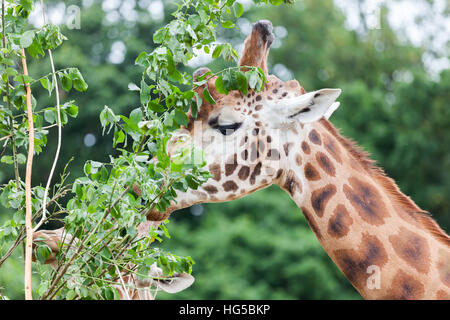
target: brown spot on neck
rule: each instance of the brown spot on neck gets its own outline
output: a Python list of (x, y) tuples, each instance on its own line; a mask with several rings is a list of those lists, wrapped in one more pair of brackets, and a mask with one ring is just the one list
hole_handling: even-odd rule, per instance
[(225, 165), (225, 175), (228, 176), (229, 176), (234, 172), (238, 165), (237, 160), (237, 154), (234, 154), (233, 156), (228, 159), (226, 164)]
[(228, 192), (231, 191), (236, 191), (238, 189), (238, 185), (233, 181), (229, 180), (230, 181), (227, 181), (222, 185), (224, 189), (224, 191)]
[(443, 290), (439, 290), (436, 294), (436, 299), (439, 300), (450, 300), (450, 293), (447, 293), (447, 292)]
[(316, 190), (312, 192), (311, 197), (311, 203), (314, 210), (316, 214), (320, 217), (322, 217), (325, 211), (328, 201), (336, 194), (337, 190), (336, 186), (331, 184), (329, 184), (321, 188)]
[(246, 166), (242, 166), (238, 173), (238, 176), (240, 180), (246, 180), (248, 177), (250, 173), (250, 167)]
[(368, 223), (374, 225), (381, 225), (385, 223), (384, 219), (390, 216), (384, 203), (379, 193), (375, 188), (375, 187), (352, 176), (348, 181), (350, 185), (344, 184), (343, 189), (345, 195), (362, 219)]
[(258, 163), (255, 167), (252, 173), (251, 172), (250, 180), (249, 180), (252, 185), (256, 182), (256, 177), (261, 174), (261, 169), (262, 165), (261, 162), (258, 162)]
[(419, 235), (403, 227), (400, 227), (398, 234), (389, 236), (389, 240), (397, 254), (401, 258), (408, 264), (414, 268), (419, 272), (424, 273), (428, 273), (430, 266), (430, 251), (429, 246), (426, 239)]
[(341, 249), (333, 251), (332, 255), (336, 263), (350, 282), (358, 289), (366, 289), (367, 279), (370, 275), (367, 271), (369, 266), (374, 265), (378, 266), (380, 269), (388, 262), (388, 257), (385, 249), (381, 241), (377, 237), (363, 232), (361, 242), (357, 249)]
[(288, 191), (291, 196), (294, 196), (295, 192), (302, 192), (302, 188), (301, 183), (296, 177), (295, 172), (291, 170), (289, 170), (286, 175), (285, 180), (282, 186), (286, 191)]
[(329, 152), (329, 153), (338, 163), (342, 164), (341, 154), (338, 143), (337, 142), (335, 138), (333, 138), (328, 134), (323, 134), (323, 140), (325, 149)]
[(424, 294), (424, 285), (418, 280), (412, 276), (408, 274), (402, 270), (399, 270), (394, 277), (387, 297), (385, 298), (392, 300), (418, 300), (423, 298)]
[(314, 129), (312, 129), (308, 136), (311, 142), (318, 145), (321, 145), (321, 139), (319, 133)]
[(319, 178), (321, 178), (319, 173), (309, 162), (305, 165), (304, 170), (305, 178), (310, 181), (316, 181), (321, 179)]
[(304, 141), (303, 141), (301, 145), (301, 147), (304, 153), (306, 154), (310, 154), (311, 150), (308, 143)]
[(207, 186), (202, 186), (202, 187), (206, 192), (210, 194), (214, 194), (218, 192), (218, 190), (215, 186), (211, 185), (205, 185)]
[(334, 166), (330, 159), (327, 156), (327, 155), (320, 151), (316, 153), (316, 159), (319, 165), (323, 170), (325, 172), (329, 175), (335, 177), (336, 171)]
[(217, 181), (220, 181), (221, 177), (221, 168), (219, 164), (212, 164), (209, 166), (209, 170), (213, 175), (213, 179)]
[(331, 217), (328, 222), (328, 234), (335, 238), (341, 238), (347, 235), (353, 222), (353, 220), (344, 205), (340, 204), (335, 208)]

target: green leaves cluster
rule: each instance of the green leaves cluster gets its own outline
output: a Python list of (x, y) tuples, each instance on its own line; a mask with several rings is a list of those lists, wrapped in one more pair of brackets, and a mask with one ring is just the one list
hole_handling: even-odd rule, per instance
[[(237, 51), (228, 43), (216, 44), (216, 31), (219, 26), (228, 29), (235, 27), (235, 20), (243, 14), (243, 5), (234, 0), (200, 0), (182, 2), (173, 14), (174, 19), (154, 33), (153, 39), (159, 46), (152, 51), (139, 54), (135, 62), (143, 71), (139, 84), (129, 83), (129, 90), (139, 94), (140, 104), (127, 115), (117, 114), (107, 105), (99, 115), (104, 134), (113, 134), (112, 142), (115, 152), (106, 163), (93, 160), (84, 163), (84, 176), (75, 179), (74, 184), (66, 184), (68, 163), (59, 182), (55, 184), (47, 199), (47, 220), (63, 221), (67, 233), (77, 240), (59, 242), (59, 251), (55, 254), (57, 269), (51, 269), (43, 263), (53, 254), (42, 238), (36, 242), (35, 267), (41, 281), (35, 292), (42, 299), (115, 299), (119, 297), (116, 286), (120, 274), (147, 278), (150, 266), (155, 263), (162, 268), (165, 276), (170, 276), (175, 272), (191, 272), (194, 261), (189, 257), (181, 257), (160, 249), (154, 242), (170, 236), (164, 222), (159, 229), (151, 229), (146, 237), (138, 237), (137, 226), (145, 220), (145, 214), (150, 210), (165, 211), (177, 197), (177, 193), (196, 189), (212, 176), (205, 167), (203, 151), (193, 147), (188, 137), (178, 137), (177, 148), (168, 152), (167, 147), (175, 131), (197, 116), (203, 102), (195, 90), (185, 90), (186, 86), (195, 87), (205, 84), (206, 77), (217, 76), (216, 85), (222, 94), (235, 89), (245, 93), (250, 89), (261, 90), (266, 82), (263, 71), (253, 67), (231, 68), (207, 75), (196, 83), (180, 68), (193, 58), (198, 50), (226, 60), (238, 60)], [(11, 0), (2, 21), (6, 23), (2, 34), (6, 41), (0, 51), (0, 69), (1, 73), (0, 130), (4, 144), (1, 153), (0, 163), (14, 168), (15, 178), (0, 188), (0, 205), (14, 210), (15, 214), (0, 227), (0, 266), (9, 255), (24, 239), (24, 184), (20, 175), (19, 166), (25, 164), (28, 145), (28, 135), (25, 99), (25, 84), (30, 83), (32, 92), (44, 89), (50, 97), (55, 95), (56, 80), (64, 91), (86, 92), (88, 86), (78, 68), (68, 67), (35, 79), (22, 74), (20, 68), (21, 50), (25, 49), (28, 58), (41, 58), (67, 40), (58, 26), (48, 24), (39, 29), (31, 29), (26, 20), (32, 9), (32, 0)], [(58, 116), (56, 106), (42, 106), (32, 97), (36, 153), (40, 153), (46, 145), (49, 130), (56, 126)], [(64, 101), (60, 108), (61, 126), (78, 115), (79, 109), (74, 101)], [(35, 186), (32, 190), (34, 219), (42, 217), (43, 186)], [(215, 102), (206, 93), (204, 98), (211, 103)], [(136, 184), (141, 191), (135, 191)]]
[(60, 31), (59, 26), (48, 24), (42, 28), (38, 30), (29, 30), (18, 36), (10, 38), (18, 44), (23, 48), (27, 48), (27, 52), (34, 58), (45, 55), (45, 50), (54, 49), (60, 46), (64, 40), (68, 40)]

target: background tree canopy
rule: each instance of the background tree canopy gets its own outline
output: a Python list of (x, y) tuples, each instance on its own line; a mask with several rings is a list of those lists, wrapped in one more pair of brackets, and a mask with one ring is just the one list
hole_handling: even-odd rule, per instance
[[(374, 28), (367, 10), (370, 1), (352, 0), (353, 10), (342, 10), (342, 1), (322, 0), (298, 0), (295, 5), (282, 5), (276, 8), (242, 1), (248, 10), (237, 22), (238, 30), (224, 30), (218, 33), (239, 50), (253, 23), (261, 19), (272, 20), (276, 38), (269, 57), (269, 71), (284, 80), (295, 78), (308, 91), (329, 87), (342, 87), (341, 106), (331, 119), (344, 135), (354, 139), (369, 152), (378, 163), (421, 208), (429, 211), (445, 230), (450, 231), (450, 72), (448, 68), (449, 40), (438, 39), (437, 34), (424, 32), (421, 43), (414, 43), (398, 28), (393, 28), (388, 17), (395, 8), (383, 4), (377, 12), (378, 26)], [(192, 287), (176, 295), (160, 294), (161, 299), (359, 299), (359, 296), (323, 251), (299, 210), (286, 194), (275, 185), (242, 199), (228, 203), (200, 205), (174, 213), (168, 226), (172, 237), (162, 245), (179, 255), (191, 255), (196, 263), (193, 270), (196, 281)], [(111, 0), (107, 1), (91, 0), (87, 1), (54, 1), (47, 4), (61, 20), (62, 31), (70, 41), (54, 52), (56, 68), (64, 67), (66, 61), (81, 70), (90, 89), (85, 93), (70, 92), (80, 107), (79, 118), (65, 127), (60, 168), (75, 154), (75, 158), (69, 168), (72, 177), (80, 176), (86, 159), (106, 161), (112, 150), (109, 136), (102, 136), (98, 115), (105, 104), (118, 113), (126, 113), (139, 105), (139, 95), (127, 90), (129, 83), (139, 81), (140, 69), (133, 63), (140, 52), (153, 48), (152, 34), (169, 20), (175, 5), (170, 1), (141, 0), (137, 1)], [(10, 259), (0, 275), (0, 288), (9, 298), (21, 298), (23, 294), (20, 254), (14, 259)], [(415, 30), (425, 29), (426, 22), (437, 15), (448, 19), (449, 3), (444, 1), (410, 1), (393, 1), (410, 7), (421, 6), (424, 12), (411, 28)], [(50, 141), (56, 137), (49, 134), (47, 150), (35, 158), (33, 183), (45, 182), (41, 172), (48, 172), (55, 146)], [(67, 29), (62, 14), (70, 4), (81, 6), (81, 29)], [(34, 63), (30, 68), (30, 75), (50, 73), (48, 63)], [(209, 62), (208, 56), (200, 53), (188, 72)], [(33, 92), (40, 104), (50, 104), (47, 91)], [(0, 164), (0, 183), (7, 181), (14, 174)], [(212, 70), (219, 70), (231, 63), (223, 61), (207, 66)], [(352, 14), (359, 18), (356, 28), (349, 23)], [(432, 61), (441, 61), (442, 67), (436, 70)]]

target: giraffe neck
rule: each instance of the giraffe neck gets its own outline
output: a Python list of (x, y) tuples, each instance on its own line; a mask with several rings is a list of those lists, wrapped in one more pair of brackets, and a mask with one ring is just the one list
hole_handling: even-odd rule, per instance
[(402, 299), (423, 299), (450, 298), (450, 239), (434, 222), (407, 197), (400, 192), (393, 181), (385, 176), (381, 170), (370, 166), (374, 164), (349, 141), (341, 137), (328, 121), (323, 120), (313, 125), (306, 125), (303, 129), (307, 136), (300, 141), (294, 141), (285, 149), (286, 161), (284, 173), (279, 183), (290, 195), (302, 211), (311, 228), (328, 255), (362, 296), (367, 299), (397, 298)]

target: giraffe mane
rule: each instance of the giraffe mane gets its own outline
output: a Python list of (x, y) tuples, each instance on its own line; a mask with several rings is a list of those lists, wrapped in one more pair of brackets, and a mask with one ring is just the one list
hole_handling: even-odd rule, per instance
[(376, 161), (370, 158), (370, 154), (362, 149), (354, 140), (345, 137), (340, 134), (340, 130), (335, 127), (327, 120), (323, 118), (319, 121), (327, 131), (334, 136), (353, 158), (382, 186), (392, 198), (395, 201), (405, 210), (408, 215), (416, 221), (433, 236), (442, 243), (450, 247), (450, 236), (446, 234), (444, 230), (436, 223), (429, 212), (424, 210), (417, 206), (411, 198), (402, 193), (393, 179), (387, 176), (383, 169), (376, 165)]

